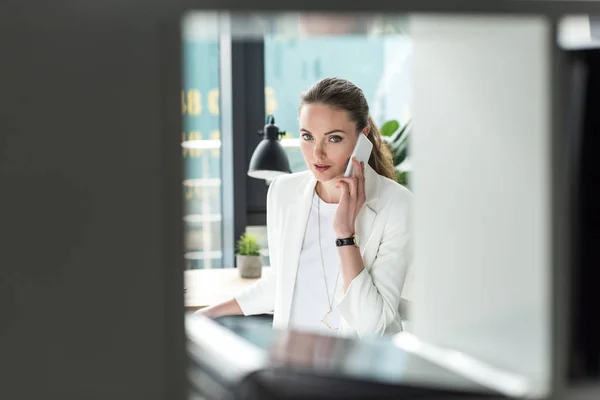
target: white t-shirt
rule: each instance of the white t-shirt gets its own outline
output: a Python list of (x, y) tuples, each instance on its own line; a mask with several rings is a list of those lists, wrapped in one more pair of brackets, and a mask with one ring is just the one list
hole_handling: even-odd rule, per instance
[[(335, 291), (339, 290), (342, 281), (338, 251), (335, 245), (336, 236), (333, 227), (333, 220), (338, 204), (330, 204), (323, 202), (315, 192), (302, 246), (297, 273), (289, 324), (290, 329), (336, 335), (338, 331), (329, 329), (321, 321), (329, 309), (329, 302), (333, 305), (333, 311), (327, 316), (327, 321), (332, 328), (339, 328), (340, 316), (335, 304)], [(320, 202), (321, 247), (323, 254), (323, 260), (329, 293), (329, 301), (328, 300), (318, 242), (319, 235), (318, 226), (317, 202)], [(338, 280), (336, 289), (336, 277)]]

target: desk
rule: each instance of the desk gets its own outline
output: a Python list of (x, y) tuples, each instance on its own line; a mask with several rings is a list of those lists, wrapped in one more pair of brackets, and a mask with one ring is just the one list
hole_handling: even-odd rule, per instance
[[(199, 309), (227, 300), (259, 279), (241, 279), (237, 268), (220, 268), (218, 269), (206, 269), (186, 270), (184, 273), (184, 282), (186, 290), (185, 295), (185, 304), (186, 310), (191, 311)], [(271, 267), (263, 267), (263, 277), (267, 269)]]

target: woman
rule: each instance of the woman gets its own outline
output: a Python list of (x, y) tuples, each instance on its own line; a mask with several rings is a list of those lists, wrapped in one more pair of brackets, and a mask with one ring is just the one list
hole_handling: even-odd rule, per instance
[[(326, 78), (312, 85), (302, 96), (299, 110), (300, 148), (309, 171), (279, 176), (271, 182), (267, 197), (267, 226), (271, 272), (231, 300), (203, 309), (200, 313), (213, 318), (228, 315), (252, 315), (274, 311), (273, 327), (348, 336), (393, 334), (403, 329), (399, 310), (404, 284), (412, 257), (408, 217), (412, 194), (395, 181), (395, 172), (391, 156), (370, 116), (367, 102), (362, 90), (347, 80), (336, 78)], [(359, 134), (367, 135), (374, 147), (367, 165), (350, 158)], [(354, 177), (342, 177), (348, 162), (354, 162)]]

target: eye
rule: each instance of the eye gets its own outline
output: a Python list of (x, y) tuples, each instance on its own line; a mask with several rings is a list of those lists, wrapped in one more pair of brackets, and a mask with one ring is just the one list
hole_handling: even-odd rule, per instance
[(305, 133), (301, 135), (302, 138), (307, 141), (312, 139), (312, 136), (310, 134), (306, 133)]
[(342, 137), (338, 136), (333, 136), (330, 138), (330, 142), (331, 141), (335, 143), (341, 142), (343, 139)]

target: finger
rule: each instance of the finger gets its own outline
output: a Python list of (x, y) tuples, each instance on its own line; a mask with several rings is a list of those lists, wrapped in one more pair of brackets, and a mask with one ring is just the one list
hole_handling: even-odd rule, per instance
[(362, 172), (360, 163), (355, 157), (352, 158), (353, 168), (353, 175), (356, 177), (358, 177), (361, 172)]
[(348, 185), (347, 182), (341, 181), (338, 184), (338, 185), (341, 190), (341, 199), (348, 198), (350, 198)]
[(355, 175), (359, 184), (359, 193), (360, 191), (360, 187), (363, 183), (364, 185), (364, 162), (358, 162), (358, 165), (354, 167), (355, 173)]
[(355, 158), (353, 158), (353, 166), (354, 164), (353, 170), (355, 177), (358, 177), (363, 175), (363, 163), (359, 161)]
[(349, 195), (352, 199), (356, 199), (358, 194), (357, 191), (357, 179), (353, 177), (348, 177), (350, 178), (340, 178), (340, 183), (342, 182), (346, 183), (349, 194)]
[(365, 185), (365, 179), (363, 171), (364, 169), (364, 162), (361, 162), (360, 168), (358, 169), (360, 172), (359, 176), (357, 178), (357, 195), (359, 200), (363, 202), (364, 202), (366, 198)]

